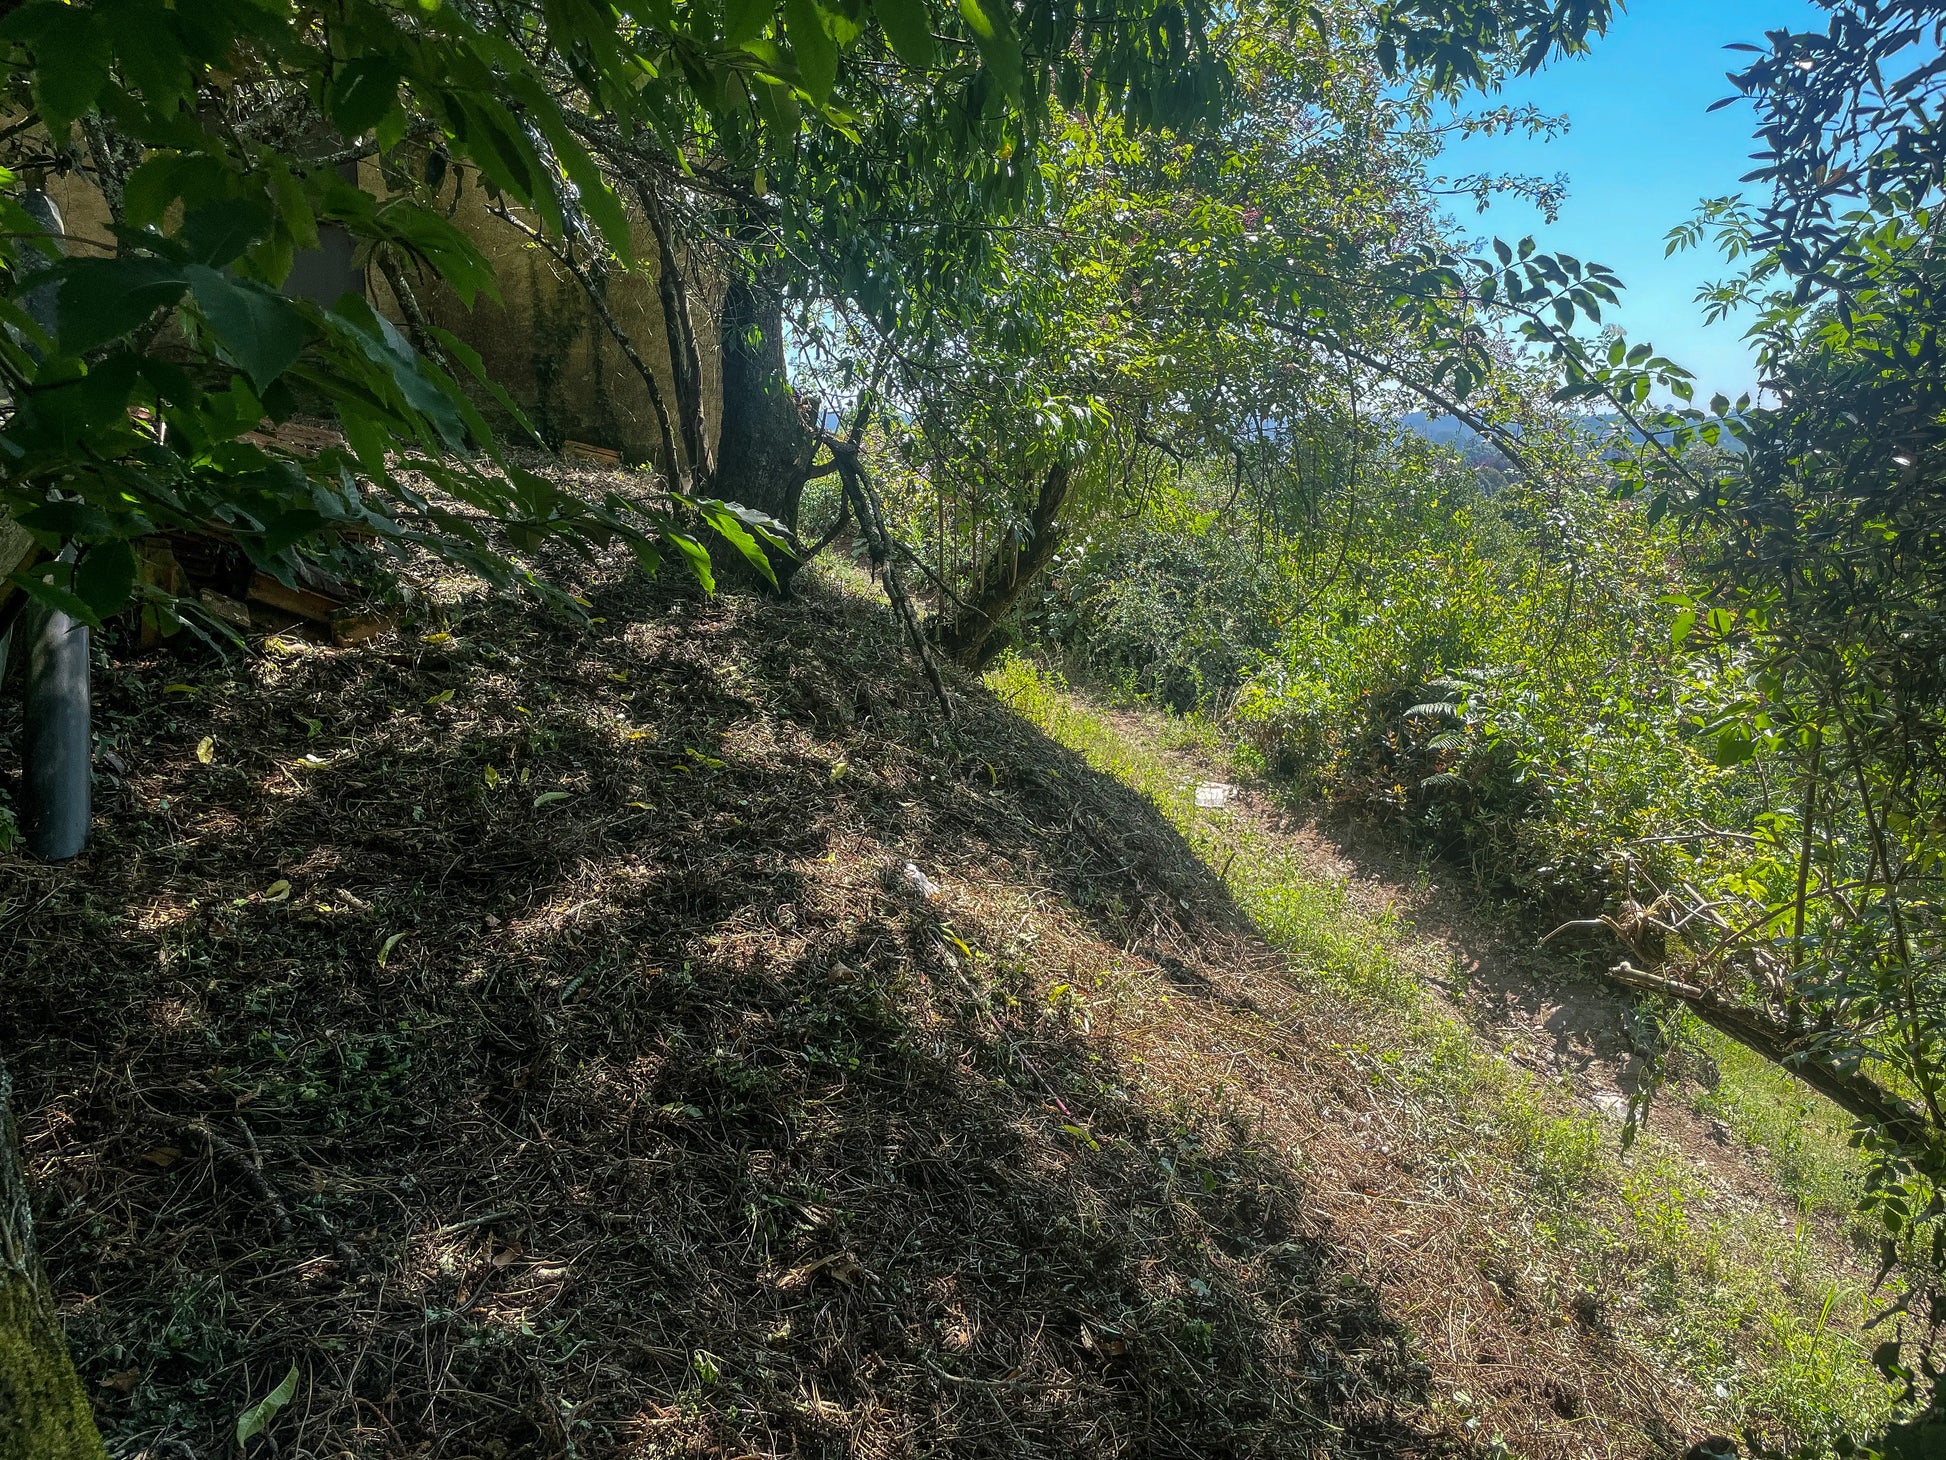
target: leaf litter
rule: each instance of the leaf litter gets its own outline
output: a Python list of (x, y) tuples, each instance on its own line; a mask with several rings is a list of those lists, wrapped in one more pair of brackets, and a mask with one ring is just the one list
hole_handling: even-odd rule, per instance
[[(881, 606), (842, 572), (786, 602), (699, 597), (604, 562), (577, 584), (603, 622), (576, 626), (474, 593), (438, 604), (440, 628), (378, 646), (215, 665), (191, 699), (170, 659), (131, 660), (100, 687), (132, 773), (102, 798), (96, 846), (67, 868), (6, 857), (0, 989), (46, 1253), (75, 1352), (114, 1444), (222, 1454), (256, 1415), (284, 1452), (358, 1456), (1448, 1456), (1475, 1444), (1442, 1395), (1486, 1380), (1506, 1442), (1530, 1456), (1634, 1453), (1680, 1430), (1683, 1400), (1599, 1333), (1507, 1306), (1478, 1274), (1495, 1213), (1426, 1199), (1422, 1152), (1382, 1154), (1332, 1115), (1354, 1075), (1319, 1023), (1289, 1017), (1307, 994), (1155, 808), (962, 682), (954, 725), (940, 723)], [(344, 764), (328, 779), (279, 773), (318, 719)], [(287, 1369), (305, 1373), (306, 1405), (284, 1412), (252, 1384)], [(294, 891), (275, 919), (248, 904), (271, 864)], [(188, 768), (176, 751), (185, 731), (237, 753)], [(494, 783), (538, 771), (562, 791), (509, 799)], [(419, 712), (432, 675), (465, 688), (433, 718)], [(882, 871), (911, 864), (938, 895), (914, 898)]]

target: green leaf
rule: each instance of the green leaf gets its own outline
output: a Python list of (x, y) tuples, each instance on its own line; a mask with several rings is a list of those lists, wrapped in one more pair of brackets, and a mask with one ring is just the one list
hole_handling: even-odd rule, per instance
[(541, 438), (525, 413), (508, 392), (489, 374), (479, 353), (450, 331), (435, 325), (429, 325), (429, 332), (451, 359), (457, 360), (480, 386), (489, 392), (511, 419), (537, 443)]
[(794, 89), (767, 77), (757, 77), (754, 91), (755, 99), (765, 124), (770, 131), (773, 153), (782, 153), (788, 149), (801, 128), (801, 111)]
[(98, 508), (77, 500), (63, 500), (39, 504), (20, 513), (17, 518), (20, 524), (31, 531), (56, 538), (99, 539), (113, 535), (113, 524), (110, 518)]
[(792, 52), (807, 93), (821, 106), (828, 100), (836, 78), (838, 59), (836, 44), (825, 29), (820, 8), (811, 0), (784, 0), (784, 18)]
[(714, 577), (707, 550), (693, 537), (685, 533), (670, 532), (665, 535), (665, 540), (676, 548), (683, 557), (698, 582), (706, 593), (713, 594), (715, 589)]
[(537, 84), (515, 89), (529, 100), (526, 115), (538, 126), (575, 187), (581, 207), (594, 222), (608, 244), (625, 263), (633, 263), (633, 234), (625, 209), (603, 175), (601, 169), (570, 130), (544, 89)]
[(251, 244), (269, 232), (275, 218), (269, 204), (261, 199), (211, 201), (186, 213), (180, 232), (180, 239), (196, 262), (214, 268), (222, 268), (238, 259)]
[(341, 424), (345, 432), (348, 446), (367, 475), (377, 482), (386, 477), (386, 454), (392, 444), (392, 438), (384, 423), (362, 411), (347, 409), (341, 412)]
[(76, 569), (74, 584), (76, 593), (102, 620), (127, 605), (135, 582), (137, 567), (134, 551), (127, 541), (114, 540), (99, 543), (88, 549)]
[(70, 260), (57, 267), (56, 329), (63, 354), (81, 355), (142, 326), (159, 309), (174, 305), (188, 286), (183, 268), (159, 258), (133, 257)]
[(929, 68), (936, 59), (936, 45), (931, 31), (929, 12), (924, 0), (874, 0), (874, 7), (894, 52), (908, 65), (917, 69)]
[(320, 242), (314, 210), (301, 181), (287, 169), (280, 169), (271, 177), (276, 204), (276, 210), (285, 230), (298, 248), (316, 249)]
[(192, 95), (194, 86), (185, 51), (184, 41), (172, 9), (157, 5), (127, 3), (116, 6), (106, 17), (116, 58), (124, 80), (140, 90), (151, 107), (166, 114)]
[(265, 1431), (278, 1412), (288, 1404), (294, 1396), (299, 1376), (297, 1366), (293, 1363), (284, 1380), (260, 1401), (246, 1409), (237, 1417), (236, 1430), (238, 1444), (242, 1445)]
[(1712, 744), (1712, 759), (1719, 768), (1729, 768), (1749, 761), (1755, 756), (1755, 743), (1745, 731), (1734, 727), (1723, 731)]
[(309, 329), (303, 313), (280, 296), (256, 284), (237, 282), (206, 266), (192, 265), (184, 271), (204, 316), (215, 333), (229, 359), (246, 374), (259, 393), (295, 363), (308, 341)]
[(373, 128), (397, 106), (401, 72), (391, 58), (383, 56), (363, 56), (340, 67), (327, 90), (325, 105), (331, 119), (346, 137), (357, 138)]
[(22, 8), (8, 28), (10, 35), (28, 31), (35, 58), (31, 74), (35, 102), (49, 131), (57, 140), (64, 138), (71, 122), (91, 109), (110, 80), (111, 49), (108, 33), (95, 13), (79, 6), (44, 4)]
[(724, 38), (731, 47), (740, 48), (761, 35), (775, 9), (771, 0), (726, 0), (724, 15)]
[[(44, 449), (69, 450), (86, 441), (99, 449), (129, 442), (132, 434), (127, 411), (139, 380), (139, 364), (127, 350), (117, 350), (86, 372), (35, 386), (24, 394), (12, 434), (24, 444)], [(76, 509), (77, 503), (45, 503), (23, 514), (21, 520), (30, 525), (48, 515)], [(107, 534), (91, 530), (66, 532), (71, 536), (99, 536)], [(88, 513), (99, 518), (100, 514), (89, 507)]]
[(42, 603), (94, 628), (102, 627), (100, 620), (88, 603), (72, 592), (30, 571), (13, 573), (10, 580), (30, 596)]
[(332, 318), (344, 321), (343, 332), (372, 362), (385, 370), (410, 407), (429, 419), (447, 445), (458, 448), (465, 438), (459, 414), (439, 383), (422, 372), (415, 352), (393, 324), (375, 311), (360, 296), (347, 294), (333, 307)]
[(1001, 0), (993, 0), (994, 8), (991, 12), (981, 4), (981, 0), (958, 0), (959, 13), (972, 33), (985, 65), (1004, 94), (1017, 102), (1022, 96), (1023, 70), (1020, 51), (1016, 39), (1004, 25), (1004, 11), (997, 8)]
[(738, 551), (773, 587), (777, 586), (777, 579), (768, 555), (752, 534), (736, 516), (725, 508), (706, 503), (701, 509), (705, 519), (711, 527), (734, 546)]

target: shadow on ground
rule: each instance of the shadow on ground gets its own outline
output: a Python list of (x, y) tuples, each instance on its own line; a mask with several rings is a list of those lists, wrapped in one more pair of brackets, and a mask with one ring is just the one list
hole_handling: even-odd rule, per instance
[[(367, 653), (295, 646), (228, 667), (155, 657), (103, 675), (104, 782), (97, 846), (67, 868), (0, 860), (0, 1050), (17, 1075), (46, 1253), (79, 1361), (118, 1453), (164, 1457), (230, 1454), (236, 1414), (296, 1366), (297, 1396), (271, 1427), (278, 1454), (330, 1456), (1395, 1456), (1456, 1450), (1426, 1415), (1428, 1371), (1307, 1202), (1305, 1182), (1235, 1119), (1139, 1095), (1110, 1048), (1027, 990), (1037, 949), (984, 917), (983, 880), (1007, 880), (1118, 947), (1166, 927), (1177, 944), (1236, 934), (1243, 924), (1219, 883), (1148, 804), (968, 689), (950, 727), (932, 709), (875, 604), (825, 588), (790, 603), (701, 602), (618, 574), (584, 583), (598, 620), (581, 628), (469, 599)], [(905, 886), (907, 858), (947, 888), (935, 904)], [(1186, 965), (1177, 996), (1203, 995)]]

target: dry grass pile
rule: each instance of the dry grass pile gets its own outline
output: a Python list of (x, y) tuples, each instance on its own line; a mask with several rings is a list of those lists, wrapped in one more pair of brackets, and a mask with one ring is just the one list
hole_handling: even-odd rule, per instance
[[(1451, 1396), (1456, 1366), (1495, 1386), (1528, 1454), (1637, 1453), (1674, 1442), (1649, 1379), (1590, 1323), (1538, 1309), (1509, 1277), (1483, 1271), (1463, 1189), (1430, 1187), (1421, 1152), (1356, 1115), (1369, 1083), (1304, 1018), (1301, 990), (1154, 806), (967, 687), (952, 725), (939, 720), (880, 606), (827, 584), (790, 603), (698, 599), (606, 565), (583, 574), (596, 622), (577, 627), (459, 591), (388, 643), (350, 651), (280, 641), (228, 666), (152, 656), (102, 677), (106, 782), (95, 848), (70, 867), (0, 860), (0, 1049), (17, 1075), (47, 1257), (80, 1364), (118, 1453), (169, 1459), (233, 1454), (235, 1416), (296, 1366), (296, 1396), (257, 1446), (285, 1456), (1405, 1456), (1486, 1449)], [(1431, 1350), (1402, 1315), (1461, 1309), (1466, 1352)], [(908, 885), (907, 859), (942, 886), (937, 902)]]

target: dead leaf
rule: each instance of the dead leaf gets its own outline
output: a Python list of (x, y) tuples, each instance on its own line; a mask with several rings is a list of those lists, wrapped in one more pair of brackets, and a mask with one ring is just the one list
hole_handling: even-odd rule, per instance
[(1106, 1359), (1120, 1358), (1128, 1353), (1127, 1341), (1110, 1329), (1098, 1334), (1084, 1323), (1080, 1333), (1080, 1342), (1084, 1349)]
[(163, 1169), (168, 1169), (179, 1161), (182, 1154), (179, 1148), (171, 1146), (160, 1146), (146, 1151), (139, 1159)]
[(212, 764), (215, 757), (215, 740), (213, 736), (205, 736), (198, 744), (196, 748), (196, 756), (199, 762), (206, 765)]
[(523, 1255), (522, 1249), (517, 1246), (509, 1245), (496, 1250), (490, 1259), (493, 1269), (503, 1269)]
[(291, 894), (291, 885), (289, 881), (284, 879), (278, 879), (265, 889), (263, 897), (266, 902), (279, 902), (287, 900)]
[(825, 1274), (849, 1287), (868, 1275), (854, 1253), (841, 1251), (794, 1268), (778, 1281), (777, 1290), (785, 1294), (805, 1290), (821, 1274)]

